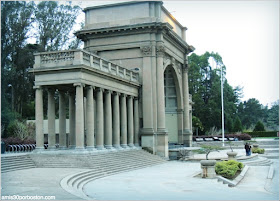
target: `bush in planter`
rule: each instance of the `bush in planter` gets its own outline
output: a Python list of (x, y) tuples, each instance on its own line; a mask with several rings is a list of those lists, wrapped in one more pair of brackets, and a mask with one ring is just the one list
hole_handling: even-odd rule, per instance
[(243, 163), (232, 160), (228, 160), (230, 161), (225, 161), (216, 163), (216, 165), (215, 169), (216, 173), (226, 178), (231, 179), (236, 175), (237, 171), (239, 171), (244, 167)]
[(266, 150), (259, 148), (252, 148), (252, 153), (264, 154), (264, 151)]

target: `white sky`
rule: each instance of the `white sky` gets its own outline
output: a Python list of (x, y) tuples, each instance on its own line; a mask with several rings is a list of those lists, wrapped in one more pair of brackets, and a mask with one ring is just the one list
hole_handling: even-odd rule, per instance
[[(180, 23), (188, 28), (187, 33), (187, 43), (196, 47), (195, 53), (200, 55), (208, 51), (218, 52), (222, 56), (224, 64), (227, 68), (227, 73), (226, 77), (230, 85), (234, 87), (239, 86), (243, 87), (243, 101), (252, 98), (256, 98), (264, 105), (269, 105), (279, 99), (279, 0), (274, 0), (242, 1), (238, 0), (232, 1), (207, 1), (195, 0), (175, 1), (167, 0), (163, 4)], [(110, 3), (123, 2), (123, 1), (87, 1), (77, 3), (82, 7), (106, 4)]]

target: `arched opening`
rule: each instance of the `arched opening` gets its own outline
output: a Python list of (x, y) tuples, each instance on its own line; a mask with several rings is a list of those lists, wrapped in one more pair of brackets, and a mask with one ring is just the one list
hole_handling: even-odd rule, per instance
[(176, 84), (177, 79), (176, 78), (176, 74), (174, 70), (171, 66), (169, 66), (165, 69), (164, 76), (164, 85), (165, 103), (166, 127), (168, 130), (168, 139), (169, 143), (178, 143), (178, 108), (180, 108), (177, 95), (179, 94), (178, 84)]

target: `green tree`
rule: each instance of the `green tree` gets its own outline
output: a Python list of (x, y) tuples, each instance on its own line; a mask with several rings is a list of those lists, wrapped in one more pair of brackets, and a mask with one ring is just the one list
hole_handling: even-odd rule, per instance
[(243, 130), (241, 121), (238, 116), (235, 118), (233, 129), (233, 132), (242, 132), (242, 130)]
[(265, 129), (263, 123), (260, 121), (258, 121), (255, 126), (254, 131), (253, 129), (254, 132), (259, 131), (265, 131)]
[[(191, 95), (192, 93), (192, 98), (195, 103), (193, 107), (193, 115), (200, 119), (205, 129), (204, 130), (206, 133), (210, 128), (215, 127), (219, 129), (221, 128), (221, 77), (220, 68), (214, 69), (212, 67), (209, 63), (210, 58), (214, 58), (215, 62), (221, 66), (223, 75), (224, 76), (226, 75), (226, 68), (223, 64), (222, 57), (217, 53), (212, 53), (207, 52), (204, 54), (199, 56), (194, 53), (189, 57), (189, 90)], [(237, 110), (237, 105), (239, 101), (239, 97), (241, 93), (240, 87), (234, 89), (227, 81), (224, 77), (224, 105), (225, 119), (226, 130), (231, 131), (232, 129), (232, 123)]]
[[(73, 29), (76, 19), (81, 10), (79, 6), (72, 6), (71, 3), (63, 5), (55, 1), (41, 1), (37, 6), (35, 11), (36, 21), (38, 28), (38, 33), (37, 40), (38, 38), (38, 43), (42, 45), (43, 49), (46, 51), (50, 51), (59, 50), (71, 46), (70, 42), (76, 39), (70, 38), (70, 34)], [(77, 44), (72, 44), (73, 47)]]

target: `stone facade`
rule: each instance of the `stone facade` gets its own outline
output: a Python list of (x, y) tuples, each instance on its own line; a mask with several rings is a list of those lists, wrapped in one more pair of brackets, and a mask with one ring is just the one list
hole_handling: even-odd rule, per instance
[(65, 139), (65, 92), (69, 96), (69, 111), (70, 127), (68, 144), (78, 150), (87, 147), (91, 150), (95, 148), (99, 149), (126, 148), (140, 145), (158, 155), (168, 158), (168, 142), (182, 142), (188, 146), (192, 145), (191, 118), (191, 103), (188, 91), (188, 70), (187, 55), (195, 49), (186, 43), (185, 38), (186, 27), (184, 27), (162, 6), (162, 2), (156, 1), (147, 2), (130, 2), (85, 8), (85, 28), (75, 33), (77, 37), (84, 41), (84, 50), (61, 51), (36, 54), (34, 67), (36, 95), (36, 116), (38, 148), (43, 147), (41, 138), (43, 134), (42, 127), (42, 88), (48, 89), (48, 122), (49, 148), (53, 147), (54, 126), (54, 89), (59, 93), (60, 142), (63, 149), (67, 143)]

